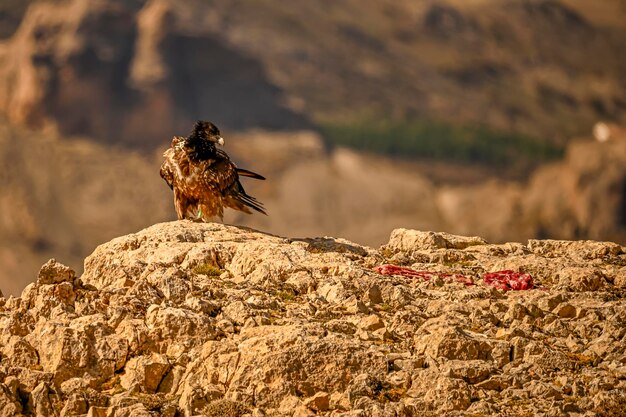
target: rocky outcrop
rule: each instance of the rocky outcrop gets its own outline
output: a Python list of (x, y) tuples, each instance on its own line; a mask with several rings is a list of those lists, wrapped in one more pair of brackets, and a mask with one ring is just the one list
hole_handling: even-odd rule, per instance
[[(619, 415), (626, 402), (626, 371), (625, 332), (626, 248), (609, 242), (532, 240), (527, 243), (487, 244), (483, 239), (401, 229), (395, 230), (387, 244), (377, 250), (336, 238), (288, 239), (238, 227), (185, 221), (159, 224), (101, 245), (85, 261), (85, 272), (78, 278), (71, 269), (53, 260), (43, 266), (38, 277), (19, 297), (0, 300), (0, 415), (75, 416), (294, 416), (321, 415), (370, 416), (537, 414), (558, 415)], [(483, 283), (482, 274), (506, 269), (532, 274), (536, 290), (503, 292)], [(429, 280), (377, 273), (374, 268), (387, 262), (423, 271), (456, 273), (473, 278), (474, 286), (435, 277)]]

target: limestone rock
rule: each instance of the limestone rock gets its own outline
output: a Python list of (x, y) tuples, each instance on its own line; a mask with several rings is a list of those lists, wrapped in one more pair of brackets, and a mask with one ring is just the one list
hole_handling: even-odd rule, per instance
[[(333, 238), (291, 240), (233, 226), (182, 222), (160, 224), (99, 246), (85, 261), (85, 271), (78, 280), (68, 267), (51, 260), (42, 269), (39, 278), (25, 289), (21, 297), (8, 299), (0, 308), (0, 415), (99, 416), (183, 416), (354, 415), (415, 415), (425, 409), (438, 414), (549, 414), (556, 410), (590, 413), (618, 407), (624, 392), (624, 321), (626, 317), (620, 281), (626, 254), (615, 244), (593, 242), (533, 241), (528, 244), (487, 245), (482, 239), (404, 230), (394, 231), (389, 243), (378, 250)], [(482, 273), (510, 269), (532, 274), (537, 289), (503, 292), (482, 284)], [(399, 259), (414, 270), (461, 274), (471, 278), (476, 285), (466, 286), (452, 280), (377, 274), (373, 267)]]
[(124, 373), (120, 379), (120, 385), (127, 390), (133, 389), (137, 384), (142, 391), (149, 393), (155, 393), (157, 390), (165, 374), (171, 366), (164, 355), (154, 353), (149, 356), (136, 357), (129, 360), (125, 363)]
[(75, 279), (75, 272), (68, 267), (59, 263), (55, 259), (50, 259), (47, 263), (42, 266), (39, 272), (38, 279), (38, 284), (56, 284), (61, 283), (66, 281), (71, 282)]
[(36, 416), (47, 417), (54, 417), (56, 413), (54, 409), (53, 403), (51, 399), (51, 395), (50, 388), (47, 383), (41, 383), (32, 391), (30, 397), (28, 405), (28, 409), (32, 410)]
[(411, 253), (418, 250), (455, 249), (464, 249), (470, 246), (479, 245), (483, 245), (487, 243), (485, 240), (479, 237), (468, 237), (452, 235), (447, 233), (425, 232), (413, 230), (401, 229), (397, 229), (392, 232), (390, 239), (385, 248), (393, 253), (400, 252), (406, 252)]
[(313, 396), (305, 400), (304, 404), (309, 408), (314, 411), (328, 411), (330, 404), (330, 399), (328, 393), (324, 392), (318, 392)]
[(20, 414), (22, 411), (22, 406), (19, 399), (17, 395), (17, 387), (12, 388), (6, 384), (0, 384), (0, 417), (13, 417)]
[(386, 327), (385, 326), (383, 322), (378, 315), (370, 315), (361, 320), (360, 325), (361, 328), (366, 330), (373, 331)]

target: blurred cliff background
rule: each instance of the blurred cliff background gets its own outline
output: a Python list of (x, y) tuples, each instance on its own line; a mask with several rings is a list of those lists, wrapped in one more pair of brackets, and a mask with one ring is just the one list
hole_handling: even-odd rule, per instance
[(210, 1), (138, 0), (3, 0), (0, 5), (0, 289), (12, 295), (33, 279), (40, 265), (52, 256), (80, 271), (83, 257), (108, 239), (175, 217), (171, 193), (158, 174), (162, 154), (174, 134), (187, 134), (196, 118), (211, 120), (221, 128), (228, 151), (240, 165), (268, 176), (264, 183), (245, 181), (246, 190), (266, 204), (270, 217), (231, 214), (224, 220), (287, 236), (333, 235), (372, 245), (382, 244), (395, 226), (480, 235), (494, 242), (535, 238), (593, 239), (626, 242), (626, 0), (546, 0), (360, 0), (326, 1), (216, 0)]

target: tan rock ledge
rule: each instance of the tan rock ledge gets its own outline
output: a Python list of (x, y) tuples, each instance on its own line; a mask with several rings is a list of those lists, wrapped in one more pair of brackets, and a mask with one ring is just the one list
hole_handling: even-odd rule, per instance
[[(53, 260), (44, 265), (38, 279), (27, 287), (19, 298), (0, 299), (0, 416), (264, 416), (408, 416), (431, 415), (618, 415), (626, 406), (626, 248), (606, 242), (537, 241), (491, 245), (480, 238), (398, 229), (380, 250), (336, 238), (286, 239), (239, 227), (183, 221), (159, 224), (101, 245), (85, 261), (85, 273), (79, 278), (67, 267)], [(504, 292), (482, 284), (481, 274), (506, 269), (532, 274), (539, 289)], [(456, 273), (473, 278), (477, 285), (465, 286), (460, 282), (378, 274), (373, 268), (388, 262), (421, 271)]]

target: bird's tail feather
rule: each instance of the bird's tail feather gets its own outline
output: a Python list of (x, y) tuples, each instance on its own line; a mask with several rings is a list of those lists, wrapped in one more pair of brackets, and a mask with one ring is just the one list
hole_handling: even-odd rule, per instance
[(253, 209), (263, 214), (267, 215), (262, 203), (253, 197), (247, 194), (243, 193), (239, 193), (233, 198), (237, 203), (242, 204), (245, 212), (250, 213), (247, 209), (248, 207)]
[(246, 194), (242, 195), (240, 195), (240, 199), (248, 206), (257, 211), (263, 214), (267, 215), (262, 203), (257, 200), (253, 197)]
[(237, 173), (241, 176), (243, 176), (248, 177), (260, 180), (265, 180), (266, 178), (261, 175), (251, 171), (245, 169), (237, 168), (236, 169)]

